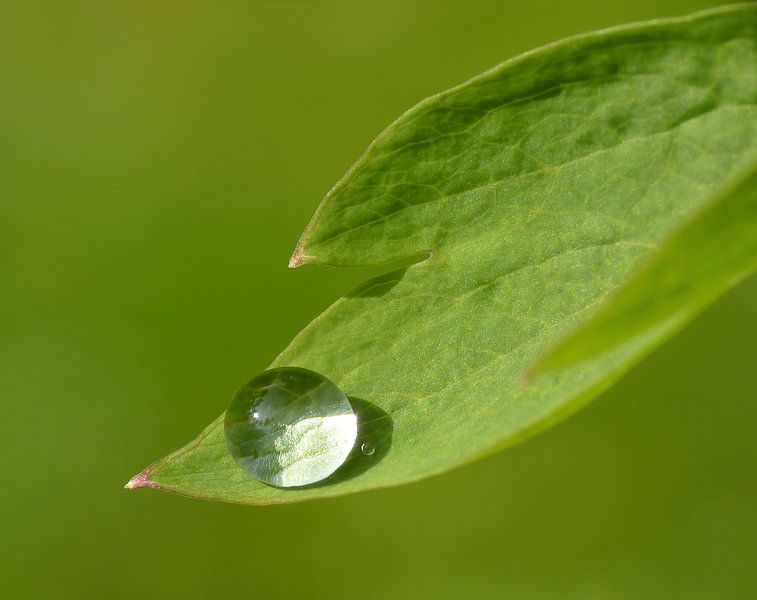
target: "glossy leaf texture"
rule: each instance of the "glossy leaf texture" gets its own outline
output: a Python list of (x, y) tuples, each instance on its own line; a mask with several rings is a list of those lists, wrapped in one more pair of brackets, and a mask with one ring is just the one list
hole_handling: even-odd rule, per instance
[[(757, 11), (753, 4), (732, 6), (678, 19), (642, 23), (571, 38), (517, 57), (459, 86), (420, 102), (383, 132), (326, 197), (303, 234), (289, 265), (375, 266), (420, 255), (430, 258), (371, 280), (339, 300), (307, 326), (276, 359), (271, 366), (300, 366), (326, 375), (349, 396), (378, 408), (394, 430), (374, 464), (313, 488), (279, 490), (254, 481), (239, 469), (226, 451), (221, 417), (188, 446), (154, 464), (132, 481), (132, 487), (155, 487), (194, 497), (252, 504), (286, 503), (406, 483), (435, 475), (517, 442), (571, 413), (613, 382), (636, 361), (677, 330), (693, 312), (684, 306), (702, 307), (755, 265), (739, 255), (737, 273), (720, 263), (720, 245), (735, 235), (749, 258), (755, 252), (746, 239), (755, 231), (724, 220), (715, 207), (757, 162)], [(612, 313), (607, 341), (591, 345), (591, 352), (529, 381), (525, 376), (541, 358), (584, 323), (593, 329), (609, 298), (623, 298), (622, 286), (632, 281), (632, 313), (650, 306), (655, 317), (638, 322), (623, 309)], [(657, 281), (666, 274), (653, 267), (655, 258), (670, 263), (685, 284), (701, 275), (719, 282), (658, 311), (646, 293), (658, 287), (675, 295), (680, 286)], [(690, 223), (697, 223), (695, 236), (676, 247), (674, 240)], [(739, 210), (754, 220), (754, 203), (741, 202)]]

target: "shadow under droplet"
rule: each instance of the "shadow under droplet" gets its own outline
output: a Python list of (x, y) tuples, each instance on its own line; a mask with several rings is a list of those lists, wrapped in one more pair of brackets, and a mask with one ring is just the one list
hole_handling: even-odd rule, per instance
[(389, 450), (392, 441), (393, 425), (391, 417), (380, 408), (364, 400), (349, 396), (349, 401), (357, 418), (357, 435), (356, 442), (346, 460), (334, 473), (324, 480), (305, 486), (291, 489), (308, 489), (332, 485), (352, 478), (368, 470), (380, 462)]

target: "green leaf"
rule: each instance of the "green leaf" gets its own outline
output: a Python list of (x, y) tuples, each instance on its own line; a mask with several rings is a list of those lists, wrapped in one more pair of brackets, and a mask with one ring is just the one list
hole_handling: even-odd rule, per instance
[(583, 324), (570, 336), (539, 361), (535, 370), (541, 372), (551, 369), (562, 368), (596, 356), (617, 346), (629, 338), (667, 319), (674, 318), (682, 324), (690, 320), (722, 293), (757, 269), (757, 168), (754, 168), (671, 237), (660, 250), (588, 323)]
[[(728, 186), (757, 163), (757, 9), (750, 3), (684, 17), (623, 27), (568, 39), (513, 59), (459, 86), (421, 102), (383, 132), (325, 198), (299, 242), (290, 266), (311, 263), (350, 266), (382, 265), (422, 254), (430, 258), (374, 279), (339, 300), (304, 329), (271, 365), (297, 365), (326, 375), (352, 399), (380, 412), (368, 424), (385, 423), (391, 433), (369, 468), (353, 468), (316, 487), (283, 491), (254, 481), (236, 466), (226, 449), (221, 417), (191, 443), (132, 479), (128, 487), (155, 487), (195, 497), (253, 504), (285, 503), (405, 483), (440, 473), (516, 442), (569, 414), (613, 382), (634, 362), (678, 329), (694, 308), (709, 300), (753, 266), (748, 226), (741, 227), (727, 215), (737, 209), (754, 220), (754, 204), (740, 195), (722, 195)], [(525, 384), (524, 373), (580, 323), (590, 322), (610, 297), (642, 268), (645, 291), (655, 287), (655, 257), (687, 281), (699, 275), (718, 279), (703, 291), (681, 293), (651, 317), (611, 326), (599, 354)], [(740, 249), (735, 272), (729, 260), (691, 267), (686, 248), (724, 226), (739, 238)], [(699, 233), (680, 243), (679, 228), (690, 221)], [(713, 251), (690, 256), (707, 260)]]

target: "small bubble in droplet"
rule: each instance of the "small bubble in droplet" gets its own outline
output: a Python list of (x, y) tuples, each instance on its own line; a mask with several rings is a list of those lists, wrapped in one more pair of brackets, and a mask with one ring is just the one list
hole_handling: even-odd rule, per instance
[(364, 442), (361, 446), (361, 453), (367, 456), (373, 455), (375, 451), (375, 447), (372, 443), (368, 442)]

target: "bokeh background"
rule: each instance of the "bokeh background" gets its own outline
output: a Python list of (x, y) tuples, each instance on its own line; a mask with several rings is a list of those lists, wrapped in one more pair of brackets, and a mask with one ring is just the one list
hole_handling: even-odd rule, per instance
[(585, 410), (536, 439), (467, 467), (415, 485), (300, 505), (258, 508), (198, 502), (150, 490), (126, 492), (123, 484), (145, 465), (186, 443), (222, 410), (240, 385), (262, 369), (312, 317), (371, 273), (365, 271), (286, 267), (291, 250), (321, 197), (382, 128), (413, 103), (520, 52), (570, 34), (635, 20), (678, 15), (716, 4), (694, 0), (578, 1), (420, 1), (322, 2), (1, 0), (0, 10), (0, 372), (2, 407), (0, 514), (0, 594), (5, 598), (519, 598), (756, 598), (757, 587), (757, 453), (755, 385), (757, 279), (737, 288)]

